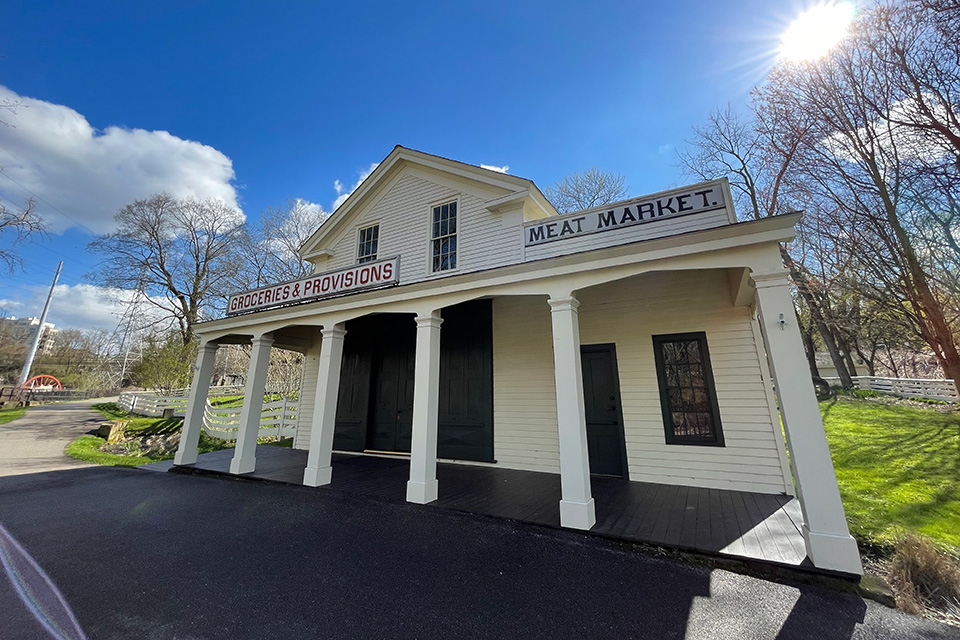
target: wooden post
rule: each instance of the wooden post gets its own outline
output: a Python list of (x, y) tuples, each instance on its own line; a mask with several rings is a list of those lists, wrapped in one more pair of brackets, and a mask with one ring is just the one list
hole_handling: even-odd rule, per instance
[(802, 530), (808, 556), (816, 567), (860, 575), (863, 571), (856, 541), (850, 536), (821, 417), (805, 355), (786, 272), (769, 274), (752, 274), (757, 288), (756, 294), (760, 315), (760, 324), (769, 357), (799, 499), (804, 518)]
[(560, 457), (562, 498), (560, 502), (560, 517), (562, 526), (584, 530), (588, 530), (596, 524), (595, 504), (591, 491), (580, 348), (578, 313), (579, 301), (571, 296), (550, 299), (556, 388)]
[(439, 311), (434, 311), (427, 315), (416, 317), (417, 331), (415, 358), (413, 416), (410, 473), (406, 495), (406, 501), (424, 505), (438, 498), (438, 484), (436, 476), (437, 460), (439, 394), (440, 344), (440, 329), (442, 322)]

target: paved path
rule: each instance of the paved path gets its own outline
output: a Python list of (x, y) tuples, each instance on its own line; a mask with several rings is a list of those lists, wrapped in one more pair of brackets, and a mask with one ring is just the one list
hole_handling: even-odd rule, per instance
[[(960, 630), (902, 614), (855, 596), (818, 587), (781, 584), (638, 552), (619, 544), (564, 531), (306, 487), (99, 467), (0, 479), (0, 520), (57, 584), (89, 638), (197, 639), (434, 638), (559, 638), (848, 639), (960, 638)], [(46, 638), (0, 572), (0, 638)], [(39, 587), (33, 592), (51, 620), (69, 619)], [(29, 585), (42, 585), (25, 571)]]
[(64, 450), (67, 445), (79, 436), (94, 429), (105, 419), (101, 414), (89, 408), (91, 404), (112, 401), (116, 398), (100, 399), (35, 406), (28, 409), (23, 417), (0, 426), (0, 477), (91, 466), (90, 463), (75, 460), (65, 455)]

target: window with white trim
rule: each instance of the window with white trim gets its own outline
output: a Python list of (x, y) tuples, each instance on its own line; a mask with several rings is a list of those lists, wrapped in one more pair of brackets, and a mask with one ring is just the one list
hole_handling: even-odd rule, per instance
[(379, 229), (379, 223), (359, 230), (358, 250), (357, 253), (359, 265), (360, 264), (377, 260)]
[(457, 269), (457, 201), (444, 204), (432, 207), (432, 230), (431, 234), (432, 256), (432, 272), (438, 272)]

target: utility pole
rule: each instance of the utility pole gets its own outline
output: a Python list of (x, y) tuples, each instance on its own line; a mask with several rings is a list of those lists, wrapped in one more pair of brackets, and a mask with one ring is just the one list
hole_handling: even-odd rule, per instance
[(54, 291), (56, 285), (64, 262), (60, 261), (52, 284), (41, 315), (39, 321), (39, 325), (36, 333), (34, 337), (25, 362), (19, 378), (18, 386), (22, 386), (28, 379), (39, 344), (43, 333), (45, 320), (48, 312)]

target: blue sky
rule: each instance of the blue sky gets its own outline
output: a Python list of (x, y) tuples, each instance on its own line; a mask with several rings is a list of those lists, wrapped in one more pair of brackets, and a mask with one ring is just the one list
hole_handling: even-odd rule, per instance
[(56, 231), (46, 239), (22, 248), (26, 272), (0, 279), (0, 310), (12, 315), (37, 315), (58, 259), (66, 262), (49, 320), (61, 326), (114, 328), (111, 305), (97, 302), (96, 291), (82, 283), (96, 261), (84, 250), (93, 232), (109, 231), (113, 214), (125, 203), (161, 190), (234, 200), (250, 219), (294, 195), (330, 208), (337, 197), (335, 180), (349, 187), (397, 144), (475, 164), (501, 165), (545, 188), (568, 173), (594, 166), (624, 174), (634, 196), (686, 181), (676, 164), (675, 150), (716, 105), (742, 105), (773, 62), (780, 34), (805, 5), (749, 0), (723, 3), (495, 2), (476, 4), (249, 2), (54, 3), (4, 1), (0, 3), (0, 98), (24, 102), (15, 114), (0, 113), (13, 127), (0, 127), (0, 199), (14, 207), (33, 195)]

